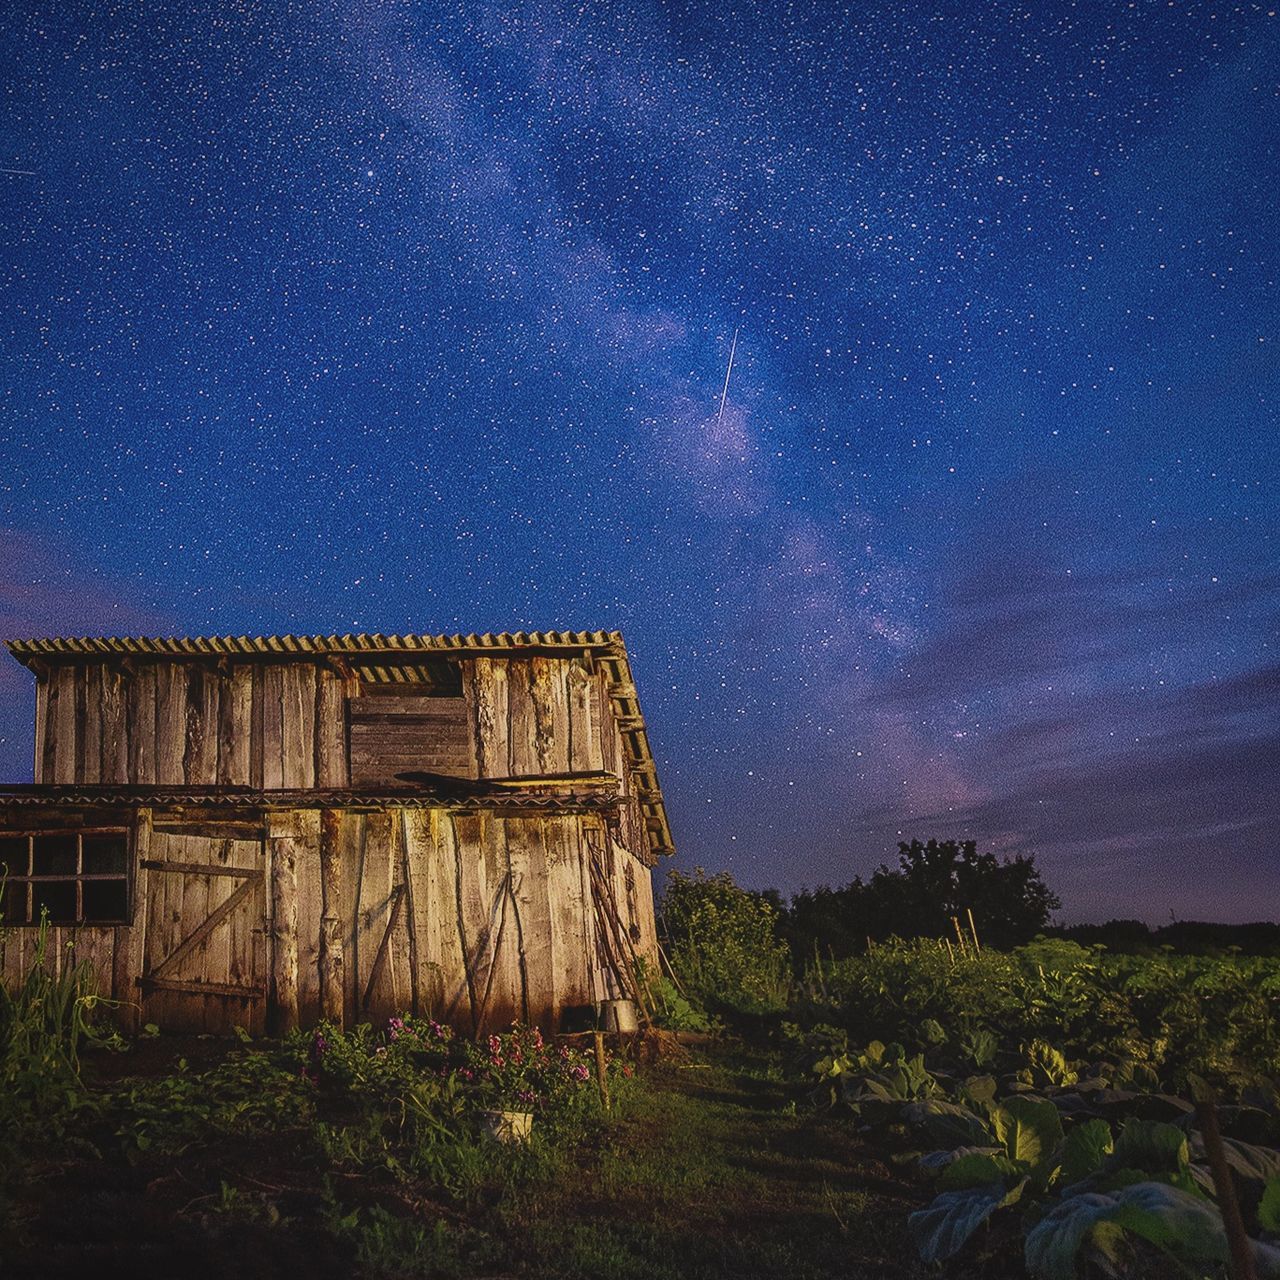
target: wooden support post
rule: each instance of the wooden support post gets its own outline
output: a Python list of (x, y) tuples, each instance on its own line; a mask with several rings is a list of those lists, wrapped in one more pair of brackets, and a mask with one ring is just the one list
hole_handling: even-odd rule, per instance
[(320, 854), (322, 902), (320, 949), (320, 991), (322, 1016), (340, 1028), (344, 1025), (345, 962), (342, 931), (341, 898), (341, 867), (339, 853), (340, 814), (332, 810), (324, 810), (321, 815)]
[(149, 908), (147, 863), (150, 858), (153, 823), (153, 811), (149, 808), (138, 808), (136, 815), (134, 831), (131, 919), (124, 944), (127, 958), (116, 984), (120, 997), (128, 1001), (122, 1018), (127, 1030), (136, 1034), (143, 1024), (143, 1007), (132, 1002), (137, 989), (137, 980), (144, 974), (146, 929)]
[(1231, 1264), (1230, 1273), (1232, 1280), (1257, 1280), (1257, 1273), (1251, 1248), (1241, 1214), (1217, 1119), (1216, 1104), (1204, 1086), (1195, 1090), (1196, 1115), (1207, 1157), (1229, 1247)]
[(269, 1010), (275, 1030), (282, 1034), (296, 1029), (299, 1020), (298, 999), (298, 940), (297, 861), (300, 845), (297, 814), (291, 811), (269, 814), (268, 819), (268, 864), (270, 881), (271, 921), (271, 1004)]
[(979, 942), (972, 910), (970, 908), (966, 908), (968, 923), (976, 954), (980, 953), (981, 948)]
[(608, 1113), (611, 1109), (607, 1077), (607, 1066), (603, 1032), (599, 1030), (594, 1030), (594, 1053), (598, 1086), (603, 1109)]

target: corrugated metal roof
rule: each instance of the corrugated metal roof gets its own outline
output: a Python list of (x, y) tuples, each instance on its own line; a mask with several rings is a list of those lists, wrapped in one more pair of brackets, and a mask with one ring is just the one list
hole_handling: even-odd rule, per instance
[(298, 636), (126, 637), (68, 637), (13, 639), (5, 642), (12, 656), (25, 663), (32, 659), (80, 656), (134, 655), (156, 657), (334, 655), (374, 653), (454, 653), (501, 650), (573, 650), (610, 648), (623, 645), (621, 633), (601, 631), (522, 631), (513, 633), (410, 635), (359, 634)]
[[(15, 639), (4, 642), (15, 659), (30, 667), (49, 660), (108, 659), (113, 657), (196, 658), (250, 657), (287, 660), (290, 656), (341, 657), (348, 655), (462, 655), (470, 653), (591, 653), (600, 660), (608, 678), (610, 696), (621, 726), (623, 741), (653, 855), (674, 854), (673, 840), (621, 632), (601, 631), (548, 631), (422, 635), (359, 634), (298, 636), (130, 637), (62, 637)], [(377, 664), (355, 661), (352, 666), (374, 670)]]

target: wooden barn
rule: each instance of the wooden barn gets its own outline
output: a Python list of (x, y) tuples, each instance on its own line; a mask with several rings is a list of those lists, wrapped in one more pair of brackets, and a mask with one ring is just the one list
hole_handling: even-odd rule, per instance
[(33, 954), (42, 912), (49, 917), (55, 964), (87, 960), (127, 1021), (186, 1031), (281, 1031), (325, 1017), (348, 1024), (414, 1010), (474, 1034), (524, 1020), (552, 1030), (606, 1000), (634, 995), (634, 959), (656, 953), (651, 868), (673, 845), (622, 637), (610, 632), (544, 632), (491, 635), (33, 639), (8, 642), (9, 652), (35, 674), (37, 688), (34, 784), (0, 786), (0, 863), (6, 864), (0, 968), (7, 982), (20, 980)]

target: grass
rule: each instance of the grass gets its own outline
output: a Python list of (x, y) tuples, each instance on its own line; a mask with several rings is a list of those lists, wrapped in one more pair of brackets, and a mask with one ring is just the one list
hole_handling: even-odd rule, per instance
[[(846, 1123), (797, 1111), (775, 1063), (765, 1055), (721, 1053), (716, 1056), (659, 1065), (622, 1084), (612, 1118), (590, 1125), (571, 1143), (537, 1142), (517, 1152), (482, 1143), (452, 1155), (452, 1177), (438, 1180), (328, 1156), (311, 1124), (258, 1137), (225, 1135), (169, 1155), (97, 1142), (97, 1152), (71, 1151), (36, 1167), (19, 1187), (4, 1249), (8, 1276), (83, 1276), (87, 1267), (128, 1267), (132, 1276), (234, 1276), (241, 1280), (304, 1271), (309, 1277), (508, 1276), (593, 1280), (664, 1280), (676, 1277), (908, 1277), (922, 1274), (904, 1234), (904, 1219), (920, 1195), (863, 1147)], [(164, 1079), (163, 1043), (147, 1046), (153, 1078)], [(128, 1058), (110, 1060), (114, 1074)]]

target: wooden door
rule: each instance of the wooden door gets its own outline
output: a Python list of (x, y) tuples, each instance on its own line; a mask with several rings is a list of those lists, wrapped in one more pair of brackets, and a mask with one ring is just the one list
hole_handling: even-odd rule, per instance
[(141, 977), (142, 1021), (156, 1023), (165, 1031), (228, 1033), (237, 1025), (259, 1034), (265, 1023), (267, 958), (264, 832), (242, 824), (163, 825), (158, 820), (151, 835), (148, 855), (141, 860), (145, 929)]

